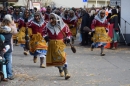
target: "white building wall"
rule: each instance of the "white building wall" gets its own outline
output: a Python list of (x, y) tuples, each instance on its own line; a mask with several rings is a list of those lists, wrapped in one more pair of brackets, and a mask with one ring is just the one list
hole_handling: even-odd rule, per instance
[[(122, 32), (124, 35), (128, 43), (130, 43), (130, 25), (129, 24), (130, 24), (130, 0), (121, 0), (121, 18), (123, 18), (123, 19), (121, 19), (121, 30), (122, 30)], [(125, 21), (127, 21), (128, 23), (126, 23), (126, 25), (125, 25)], [(125, 19), (123, 20), (123, 19)], [(124, 21), (124, 20), (126, 20)], [(128, 23), (129, 23), (129, 24)]]
[[(91, 0), (88, 0), (88, 4), (83, 2), (83, 0), (51, 0), (56, 3), (56, 5), (57, 7), (61, 7), (62, 6), (62, 7), (70, 7), (71, 8), (71, 7), (76, 7), (76, 8), (79, 8), (79, 7), (84, 7), (84, 5), (86, 5), (86, 7), (92, 7), (93, 5), (94, 4), (96, 6), (96, 0), (93, 0), (91, 1)], [(105, 5), (105, 2), (106, 0), (103, 1), (103, 0), (102, 1), (99, 1), (97, 2), (97, 7), (100, 7)], [(107, 1), (108, 1), (108, 0)]]

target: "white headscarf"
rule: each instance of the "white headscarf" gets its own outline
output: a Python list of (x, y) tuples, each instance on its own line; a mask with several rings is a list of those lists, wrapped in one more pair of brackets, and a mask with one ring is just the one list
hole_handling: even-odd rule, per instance
[(54, 36), (54, 34), (55, 32), (57, 36), (59, 33), (60, 31), (61, 33), (60, 28), (62, 30), (65, 26), (65, 24), (62, 19), (61, 17), (54, 13), (49, 14), (52, 15), (54, 15), (56, 19), (56, 25), (54, 26), (51, 25), (50, 20), (46, 26), (51, 32)]
[(70, 21), (76, 20), (77, 18), (77, 16), (76, 16), (74, 11), (72, 10), (68, 11), (73, 13), (74, 13), (74, 14), (73, 18), (70, 18)]
[(100, 10), (96, 16), (95, 15), (95, 19), (102, 23), (104, 23), (106, 19), (106, 16), (103, 17), (105, 18), (101, 18), (101, 17), (100, 13), (104, 10)]

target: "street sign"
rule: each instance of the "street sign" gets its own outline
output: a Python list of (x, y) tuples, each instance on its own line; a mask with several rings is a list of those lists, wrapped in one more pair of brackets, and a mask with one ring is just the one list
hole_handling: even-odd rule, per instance
[(118, 6), (116, 5), (121, 6), (121, 0), (110, 0), (110, 6)]
[(83, 0), (83, 2), (87, 2), (89, 0)]

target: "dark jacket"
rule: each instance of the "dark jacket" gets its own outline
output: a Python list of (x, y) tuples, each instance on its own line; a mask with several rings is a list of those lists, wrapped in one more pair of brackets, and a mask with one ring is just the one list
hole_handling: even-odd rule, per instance
[(83, 29), (85, 26), (89, 27), (90, 26), (89, 22), (90, 24), (89, 19), (89, 15), (86, 11), (86, 13), (84, 13), (82, 17), (81, 28), (81, 32), (84, 32)]
[(118, 30), (118, 16), (115, 16), (110, 19), (110, 24), (114, 24), (113, 28), (117, 30)]
[(12, 52), (12, 48), (11, 45), (12, 47), (11, 42), (12, 35), (11, 31), (5, 31), (7, 30), (3, 27), (0, 27), (0, 34), (2, 34), (5, 38), (4, 46), (5, 44), (5, 46), (8, 45), (10, 46), (10, 49), (5, 53), (11, 53)]

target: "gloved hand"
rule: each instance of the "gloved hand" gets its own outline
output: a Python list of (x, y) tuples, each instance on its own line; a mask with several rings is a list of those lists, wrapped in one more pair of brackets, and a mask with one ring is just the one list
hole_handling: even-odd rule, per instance
[(65, 43), (67, 43), (65, 42), (70, 43), (70, 39), (69, 38), (65, 38), (64, 41)]
[(73, 26), (68, 27), (71, 29), (75, 27)]
[(92, 31), (92, 34), (96, 33), (94, 32), (96, 31)]
[(115, 30), (115, 32), (119, 32), (119, 30)]
[(107, 32), (108, 32), (107, 28), (106, 31)]
[(67, 38), (66, 41), (68, 43), (70, 43), (70, 39)]
[(49, 42), (49, 36), (47, 36), (44, 38), (46, 42)]

